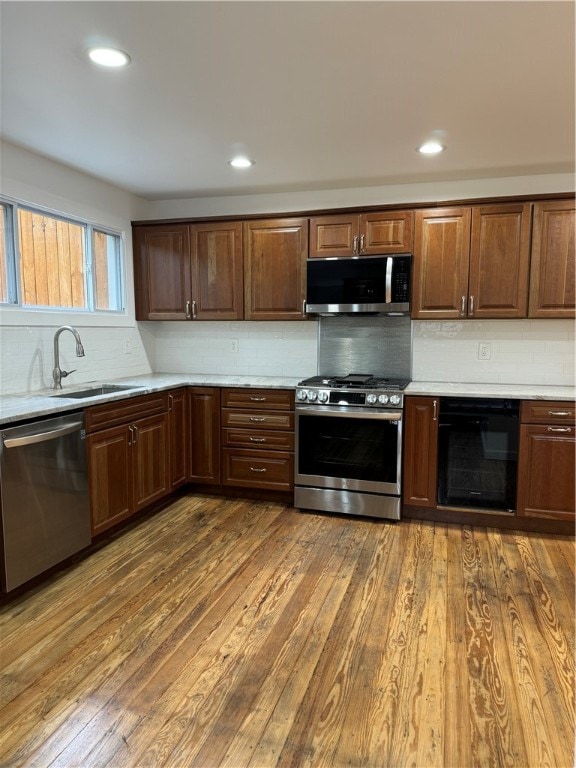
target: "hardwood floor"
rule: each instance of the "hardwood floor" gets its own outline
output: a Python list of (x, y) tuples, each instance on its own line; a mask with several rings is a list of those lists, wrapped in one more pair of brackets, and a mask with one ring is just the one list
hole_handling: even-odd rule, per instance
[(4, 606), (1, 614), (2, 664), (0, 765), (4, 766), (142, 768), (148, 767), (395, 766), (512, 766), (569, 768), (574, 762), (574, 541), (568, 537), (530, 534), (407, 520), (396, 523), (302, 513), (282, 504), (190, 495), (128, 530), (85, 559)]

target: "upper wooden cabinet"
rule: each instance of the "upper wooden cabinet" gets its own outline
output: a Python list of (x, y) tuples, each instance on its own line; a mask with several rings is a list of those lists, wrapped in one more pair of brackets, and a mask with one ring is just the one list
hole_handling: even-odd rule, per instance
[(234, 320), (243, 318), (242, 229), (240, 222), (221, 222), (217, 223), (186, 225), (160, 225), (134, 228), (134, 255), (136, 310), (136, 320)]
[(308, 220), (304, 218), (257, 220), (244, 222), (245, 298), (245, 320), (300, 320), (306, 317), (304, 310), (305, 298), (306, 262), (308, 251)]
[(575, 317), (575, 200), (565, 200), (537, 203), (534, 207), (534, 214), (530, 286), (529, 317), (543, 318), (548, 317)]
[(412, 249), (413, 212), (392, 210), (359, 214), (322, 216), (310, 218), (310, 257), (348, 257), (360, 255), (375, 255), (393, 253), (410, 253)]
[(136, 320), (185, 320), (190, 313), (191, 291), (190, 277), (191, 269), (189, 225), (160, 225), (156, 226), (133, 228), (134, 270), (136, 315)]
[(416, 212), (414, 243), (413, 318), (521, 318), (527, 316), (531, 210), (529, 204), (503, 204), (499, 205), (442, 209), (421, 210)]

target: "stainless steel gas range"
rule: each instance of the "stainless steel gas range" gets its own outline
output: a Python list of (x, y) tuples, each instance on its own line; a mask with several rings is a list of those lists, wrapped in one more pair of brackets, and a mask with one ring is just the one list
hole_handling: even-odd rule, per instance
[(403, 392), (409, 380), (380, 378), (369, 374), (349, 374), (345, 376), (319, 376), (301, 381), (296, 390), (295, 506), (300, 508), (399, 520), (401, 500)]

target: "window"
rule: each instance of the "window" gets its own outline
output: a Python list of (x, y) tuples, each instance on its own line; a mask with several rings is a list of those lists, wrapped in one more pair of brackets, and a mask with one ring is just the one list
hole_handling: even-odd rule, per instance
[(63, 217), (54, 213), (2, 200), (0, 230), (0, 303), (19, 306), (25, 309), (59, 309), (79, 311), (118, 312), (124, 309), (122, 242), (121, 234), (88, 223)]

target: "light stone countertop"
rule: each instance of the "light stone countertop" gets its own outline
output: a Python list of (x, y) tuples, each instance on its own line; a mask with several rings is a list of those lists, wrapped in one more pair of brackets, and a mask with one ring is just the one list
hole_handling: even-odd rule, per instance
[[(125, 386), (134, 386), (134, 390), (122, 391), (81, 400), (69, 398), (54, 397), (55, 391), (50, 389), (37, 392), (2, 397), (0, 404), (0, 424), (6, 425), (15, 422), (80, 410), (90, 406), (184, 386), (250, 387), (255, 388), (295, 388), (300, 379), (287, 377), (241, 376), (214, 374), (173, 374), (157, 373), (132, 377), (86, 382), (65, 387), (57, 394), (65, 394), (67, 390), (72, 392), (107, 383)], [(568, 386), (426, 382), (411, 382), (404, 393), (408, 395), (472, 397), (556, 400), (575, 400), (576, 388)]]

